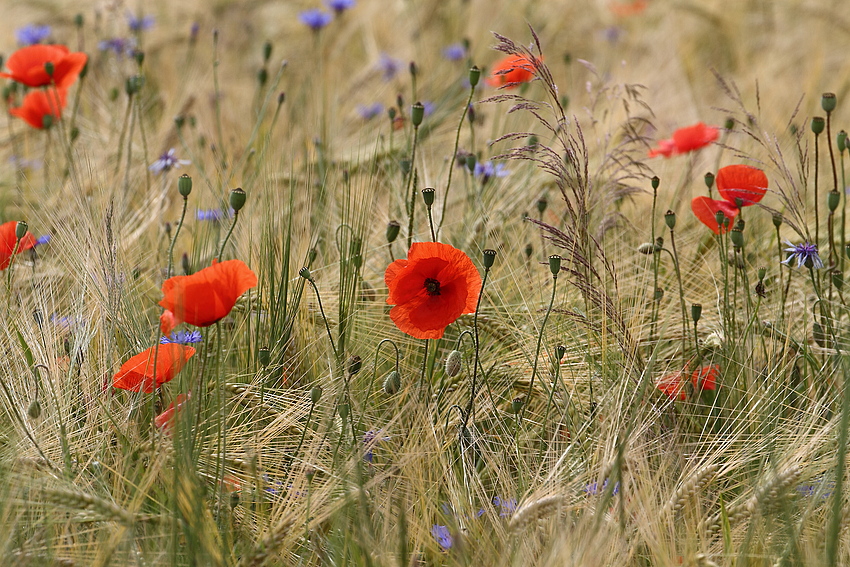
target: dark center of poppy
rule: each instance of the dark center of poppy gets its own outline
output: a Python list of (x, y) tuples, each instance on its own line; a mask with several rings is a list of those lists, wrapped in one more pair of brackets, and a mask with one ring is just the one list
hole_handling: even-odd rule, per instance
[(438, 280), (431, 278), (427, 278), (424, 283), (424, 286), (428, 295), (433, 296), (440, 295), (440, 283)]

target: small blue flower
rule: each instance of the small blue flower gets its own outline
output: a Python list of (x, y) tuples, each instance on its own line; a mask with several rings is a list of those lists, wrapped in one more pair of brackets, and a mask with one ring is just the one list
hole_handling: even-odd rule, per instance
[(514, 513), (518, 505), (516, 498), (510, 498), (506, 500), (498, 496), (493, 498), (493, 504), (500, 508), (500, 517), (505, 517), (509, 516)]
[(132, 12), (128, 12), (127, 17), (128, 27), (132, 32), (137, 33), (151, 28), (155, 23), (154, 17), (149, 15), (148, 16), (136, 17)]
[(491, 178), (502, 178), (508, 176), (510, 172), (502, 163), (494, 163), (489, 160), (485, 162), (476, 162), (473, 173), (476, 177), (480, 177), (482, 179), (482, 183), (486, 184)]
[(450, 549), (453, 545), (453, 538), (447, 526), (439, 525), (432, 525), (431, 533), (440, 546), (445, 550)]
[(365, 120), (369, 120), (377, 116), (382, 114), (384, 111), (384, 107), (380, 102), (376, 102), (370, 105), (358, 105), (357, 110), (358, 114)]
[(332, 15), (319, 9), (309, 9), (300, 13), (298, 17), (300, 22), (311, 28), (315, 32), (317, 32), (330, 23), (332, 19)]
[(157, 174), (165, 173), (172, 169), (176, 169), (183, 165), (187, 165), (192, 162), (188, 160), (183, 160), (177, 159), (174, 148), (171, 148), (160, 156), (149, 168), (152, 171)]
[(120, 38), (116, 37), (108, 40), (103, 40), (98, 43), (98, 49), (101, 51), (111, 51), (119, 57), (131, 57), (135, 54), (136, 44), (135, 38)]
[(379, 60), (376, 66), (382, 73), (385, 81), (390, 81), (397, 75), (403, 66), (403, 62), (400, 60), (392, 57), (385, 53), (381, 53)]
[(363, 441), (366, 451), (364, 454), (364, 461), (372, 463), (374, 455), (372, 449), (378, 442), (391, 440), (389, 436), (380, 436), (383, 430), (379, 429), (377, 430), (369, 430), (364, 434)]
[(196, 330), (191, 331), (177, 331), (173, 332), (168, 336), (162, 336), (160, 340), (160, 344), (167, 344), (171, 343), (180, 344), (192, 344), (202, 342), (202, 336), (200, 332)]
[(51, 239), (51, 235), (50, 234), (46, 234), (41, 236), (35, 241), (35, 246), (43, 245), (49, 243)]
[(466, 55), (466, 50), (465, 46), (461, 43), (455, 43), (443, 48), (442, 53), (444, 58), (450, 61), (458, 61), (463, 59)]
[(23, 46), (39, 44), (50, 36), (52, 32), (51, 27), (47, 25), (29, 24), (21, 28), (17, 29), (15, 33), (18, 43)]
[(425, 118), (426, 117), (430, 116), (433, 112), (435, 108), (435, 104), (429, 101), (422, 101), (421, 103), (423, 106), (424, 110), (423, 114)]
[(225, 218), (232, 218), (234, 211), (230, 208), (227, 214), (220, 209), (198, 209), (196, 212), (196, 219), (202, 221), (218, 222)]
[(791, 260), (796, 259), (796, 267), (801, 268), (801, 267), (819, 269), (823, 269), (824, 265), (818, 254), (818, 249), (817, 244), (805, 243), (794, 245), (787, 241), (784, 242), (788, 247), (783, 250), (790, 255), (782, 263), (790, 266)]
[(355, 0), (327, 0), (326, 5), (336, 13), (339, 14), (345, 11), (345, 10), (353, 8), (356, 4)]
[[(597, 482), (592, 483), (585, 486), (585, 492), (589, 494), (595, 495), (603, 492), (607, 487), (609, 481), (606, 477), (600, 488)], [(619, 480), (613, 487), (612, 495), (617, 495), (621, 486)]]

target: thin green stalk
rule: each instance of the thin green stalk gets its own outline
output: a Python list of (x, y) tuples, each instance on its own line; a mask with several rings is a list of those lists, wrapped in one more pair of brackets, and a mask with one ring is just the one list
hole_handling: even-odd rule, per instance
[(184, 196), (182, 210), (180, 219), (175, 230), (175, 232), (169, 247), (168, 256), (168, 264), (166, 276), (166, 280), (172, 276), (173, 268), (173, 250), (178, 236), (183, 224), (186, 215), (188, 198)]
[(683, 367), (687, 359), (686, 351), (687, 325), (687, 317), (683, 286), (677, 252), (674, 235), (674, 231), (671, 227), (670, 234), (672, 253), (668, 252), (672, 259), (674, 266), (678, 284), (682, 322), (682, 349)]
[(235, 226), (238, 220), (239, 212), (237, 209), (234, 213), (233, 220), (219, 250), (217, 258), (220, 262), (223, 256), (224, 249), (228, 241), (231, 236)]
[[(318, 304), (323, 321), (325, 325), (328, 337), (334, 353), (335, 359), (338, 359), (338, 351), (331, 332), (327, 318), (325, 314), (318, 289), (314, 279), (311, 277), (306, 277), (302, 275), (312, 285), (316, 295)], [(306, 268), (303, 268), (301, 272), (303, 274)]]
[(214, 91), (214, 105), (216, 126), (218, 137), (218, 152), (220, 156), (220, 162), (223, 169), (226, 165), (226, 153), (224, 147), (224, 141), (221, 112), (221, 94), (219, 80), (219, 67), (220, 63), (219, 58), (219, 32), (216, 28), (213, 33), (213, 69)]
[(410, 170), (408, 174), (408, 182), (407, 191), (410, 195), (410, 199), (408, 208), (409, 222), (408, 226), (407, 245), (408, 249), (411, 247), (414, 227), (414, 221), (416, 194), (414, 179), (416, 175), (415, 159), (418, 142), (418, 134), (419, 126), (414, 126), (412, 150), (410, 164)]
[(818, 189), (819, 143), (819, 134), (815, 132), (814, 153), (814, 198), (815, 220), (815, 243), (818, 247), (820, 246), (819, 233), (819, 200)]
[(480, 356), (480, 350), (478, 320), (478, 315), (485, 287), (490, 271), (490, 267), (485, 265), (485, 270), (476, 305), (476, 309), (473, 318), (474, 342), (475, 351), (474, 355), (473, 372), (469, 401), (463, 417), (463, 422), (461, 430), (465, 429), (472, 416), (474, 409), (474, 403), (476, 392), (477, 379)]
[(455, 141), (452, 154), (449, 165), (448, 177), (443, 202), (440, 220), (436, 233), (439, 234), (442, 228), (446, 215), (446, 210), (449, 197), (449, 192), (451, 187), (453, 170), (459, 146), (459, 139), (464, 121), (467, 115), (469, 106), (474, 95), (475, 90), (475, 86), (472, 86), (457, 127)]
[(131, 92), (128, 96), (128, 101), (122, 126), (122, 129), (119, 136), (118, 147), (118, 154), (116, 160), (116, 165), (114, 173), (114, 176), (117, 177), (119, 172), (123, 154), (124, 143), (131, 116), (133, 99), (133, 95)]

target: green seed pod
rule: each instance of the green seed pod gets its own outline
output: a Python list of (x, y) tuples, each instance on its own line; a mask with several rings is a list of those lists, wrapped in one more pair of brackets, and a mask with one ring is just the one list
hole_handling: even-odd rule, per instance
[(386, 230), (386, 238), (388, 243), (394, 242), (398, 236), (400, 231), (400, 222), (393, 220), (388, 223)]
[(556, 355), (557, 359), (559, 362), (562, 360), (565, 355), (566, 351), (566, 347), (563, 345), (558, 345), (556, 348)]
[(316, 386), (311, 389), (311, 403), (315, 404), (319, 402), (323, 395), (323, 391), (321, 387)]
[(843, 288), (843, 273), (838, 269), (832, 271), (832, 281), (837, 290), (841, 291)]
[(529, 243), (527, 243), (525, 249), (525, 254), (527, 259), (530, 258), (533, 253), (533, 246)]
[(757, 269), (757, 274), (759, 281), (763, 281), (766, 275), (766, 269), (765, 267), (761, 267)]
[(704, 177), (704, 181), (707, 188), (711, 189), (713, 187), (715, 180), (715, 175), (711, 172), (707, 172)]
[(339, 404), (338, 409), (338, 414), (344, 423), (347, 419), (349, 414), (350, 408), (348, 404)]
[(736, 228), (734, 228), (730, 233), (730, 239), (732, 243), (735, 248), (739, 248), (743, 247), (744, 243), (744, 236), (742, 231)]
[(724, 221), (726, 220), (725, 214), (720, 210), (718, 210), (715, 214), (715, 219), (718, 226), (718, 227), (722, 227), (724, 225)]
[(775, 228), (779, 228), (781, 225), (783, 221), (782, 215), (779, 213), (774, 213), (772, 217), (772, 221)]
[(189, 196), (192, 190), (193, 184), (192, 177), (185, 173), (180, 176), (178, 180), (178, 190), (181, 195), (185, 198)]
[(51, 128), (53, 124), (53, 116), (49, 114), (45, 114), (42, 118), (42, 127), (46, 130)]
[(485, 268), (489, 270), (494, 264), (497, 253), (494, 249), (487, 249), (482, 252), (483, 260), (483, 264)]
[(28, 223), (24, 221), (18, 221), (16, 225), (15, 232), (16, 239), (19, 240), (23, 239), (26, 235), (28, 230)]
[(400, 389), (400, 375), (398, 371), (392, 370), (386, 377), (383, 383), (383, 389), (385, 393), (389, 395), (393, 395), (397, 393)]
[(435, 188), (424, 188), (421, 192), (424, 201), (427, 207), (431, 207), (435, 200)]
[(728, 117), (725, 122), (723, 127), (727, 130), (732, 130), (734, 127), (734, 119), (730, 117)]
[(261, 68), (257, 73), (257, 82), (261, 88), (265, 86), (268, 80), (268, 70), (265, 68)]
[(511, 403), (510, 409), (512, 414), (518, 414), (522, 408), (524, 404), (523, 399), (519, 398), (514, 398)]
[(263, 60), (266, 64), (270, 59), (272, 52), (273, 46), (270, 41), (266, 41), (263, 46)]
[(833, 212), (836, 210), (840, 202), (840, 195), (838, 191), (832, 189), (827, 195), (827, 204), (830, 211)]
[(822, 95), (821, 104), (822, 108), (825, 112), (830, 113), (835, 109), (836, 105), (836, 95), (833, 93), (823, 93)]
[(817, 136), (823, 132), (825, 126), (825, 122), (824, 118), (820, 117), (813, 117), (811, 121), (811, 129), (813, 133)]
[(299, 276), (306, 280), (311, 281), (312, 281), (312, 276), (310, 271), (306, 266), (301, 268), (299, 272)]
[(691, 314), (693, 322), (696, 323), (701, 319), (702, 305), (698, 303), (694, 303), (691, 307)]
[(81, 28), (83, 26), (84, 22), (84, 17), (82, 13), (77, 13), (74, 17), (74, 24), (77, 28)]
[(847, 133), (845, 130), (841, 130), (836, 137), (836, 143), (839, 153), (842, 153), (846, 147)]
[(467, 168), (470, 172), (474, 172), (475, 166), (477, 162), (477, 156), (474, 154), (469, 154), (466, 159), (466, 164)]
[(445, 363), (445, 371), (448, 376), (453, 377), (457, 376), (460, 372), (462, 367), (462, 354), (457, 350), (452, 350), (447, 357)]
[(553, 276), (555, 277), (559, 274), (561, 266), (561, 262), (562, 258), (556, 254), (548, 257), (550, 270)]
[(241, 188), (236, 188), (230, 191), (230, 205), (234, 210), (234, 211), (238, 212), (244, 207), (246, 200), (247, 196), (245, 191)]
[(660, 301), (662, 300), (664, 295), (664, 291), (661, 287), (657, 288), (656, 289), (654, 293), (654, 300), (656, 301)]
[(536, 205), (539, 215), (543, 215), (548, 205), (548, 201), (545, 195), (542, 195), (537, 201)]
[(269, 365), (271, 360), (270, 355), (270, 350), (268, 346), (263, 346), (258, 349), (258, 359), (262, 367), (265, 368)]
[(668, 210), (665, 214), (665, 222), (667, 226), (670, 230), (674, 230), (676, 223), (676, 214), (672, 210)]
[(41, 407), (38, 399), (34, 399), (30, 404), (27, 411), (27, 415), (32, 419), (37, 419), (41, 414)]
[(659, 187), (660, 181), (659, 177), (655, 176), (651, 178), (651, 185), (654, 190), (658, 188)]
[(469, 81), (471, 88), (475, 88), (480, 80), (481, 71), (477, 66), (473, 66), (469, 71), (469, 76), (468, 74)]
[(424, 105), (420, 102), (416, 102), (411, 108), (411, 121), (414, 127), (418, 127), (422, 123), (424, 116)]

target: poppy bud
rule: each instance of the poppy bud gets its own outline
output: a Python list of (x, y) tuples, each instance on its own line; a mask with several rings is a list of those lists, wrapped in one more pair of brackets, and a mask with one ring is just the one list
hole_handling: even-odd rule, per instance
[(763, 281), (765, 276), (766, 276), (766, 268), (764, 267), (759, 267), (757, 271), (757, 276), (759, 280), (759, 281)]
[(487, 249), (482, 252), (483, 258), (483, 264), (485, 269), (489, 270), (493, 266), (497, 253), (494, 249)]
[(821, 117), (813, 117), (811, 121), (811, 129), (813, 133), (817, 136), (823, 132), (825, 125), (825, 120)]
[(566, 348), (564, 345), (558, 345), (556, 348), (556, 352), (557, 360), (560, 362), (563, 358), (565, 356)]
[(44, 63), (44, 69), (48, 76), (51, 77), (53, 76), (55, 68), (55, 66), (53, 62), (47, 61), (49, 62)]
[(539, 198), (536, 204), (538, 212), (542, 216), (546, 209), (548, 205), (548, 201), (545, 195)]
[(732, 243), (735, 248), (739, 248), (743, 247), (744, 243), (744, 239), (743, 232), (737, 228), (734, 228), (730, 233), (730, 239)]
[(772, 220), (774, 227), (778, 228), (781, 226), (782, 222), (782, 215), (779, 213), (774, 213), (772, 217)]
[(82, 79), (86, 77), (89, 67), (88, 61), (86, 61), (86, 62), (81, 70), (79, 75), (79, 79)]
[(193, 272), (187, 252), (183, 254), (181, 258), (181, 263), (184, 275), (191, 275)]
[(847, 133), (845, 130), (841, 130), (836, 137), (836, 142), (839, 153), (841, 153), (844, 151), (847, 138)]
[(28, 230), (28, 226), (27, 222), (23, 221), (18, 221), (16, 225), (15, 232), (16, 239), (19, 240), (23, 239), (25, 237)]
[(672, 210), (668, 210), (665, 214), (665, 222), (667, 226), (671, 231), (674, 229), (676, 222), (676, 214)]
[(268, 72), (266, 68), (261, 68), (257, 73), (257, 80), (260, 87), (264, 87), (268, 79)]
[(820, 347), (825, 348), (827, 347), (827, 338), (823, 328), (816, 320), (813, 324), (813, 337), (815, 341)]
[(470, 103), (467, 108), (467, 119), (469, 123), (474, 123), (476, 118), (476, 113), (475, 109), (474, 104)]
[(409, 71), (411, 75), (411, 76), (415, 78), (418, 74), (418, 68), (415, 62), (411, 61), (409, 64)]
[(343, 422), (345, 422), (349, 414), (350, 408), (348, 404), (339, 404), (337, 410), (340, 417)]
[(830, 211), (833, 212), (836, 210), (840, 202), (840, 195), (838, 191), (833, 190), (828, 193), (827, 198), (827, 204)]
[(470, 68), (468, 77), (470, 85), (473, 89), (476, 87), (480, 79), (481, 70), (476, 66)]
[(145, 58), (145, 54), (142, 50), (138, 50), (133, 53), (133, 54), (135, 61), (140, 68), (143, 64)]
[(171, 239), (172, 235), (172, 226), (170, 222), (166, 222), (164, 226), (165, 231), (168, 239)]
[(424, 105), (420, 102), (416, 102), (411, 108), (411, 121), (415, 128), (421, 124), (424, 117)]
[(312, 276), (310, 271), (306, 266), (301, 268), (299, 272), (299, 276), (306, 280), (311, 281), (312, 281)]
[(397, 114), (395, 107), (390, 107), (387, 112), (389, 119), (391, 123), (394, 121)]
[(707, 172), (704, 177), (704, 181), (707, 188), (711, 189), (713, 187), (715, 179), (715, 175), (711, 172)]
[(401, 159), (399, 163), (400, 163), (400, 167), (402, 172), (405, 176), (409, 174), (411, 168), (411, 164), (410, 160), (405, 159)]
[(654, 248), (656, 252), (661, 252), (659, 251), (663, 250), (664, 241), (663, 237), (659, 236), (658, 236), (655, 241)]
[(285, 101), (285, 93), (286, 92), (282, 91), (278, 94), (277, 101), (278, 106), (282, 105)]
[(394, 242), (398, 236), (400, 231), (400, 222), (393, 220), (387, 224), (386, 233), (386, 238), (389, 244), (390, 243)]
[(45, 114), (42, 118), (42, 125), (43, 129), (48, 129), (52, 126), (53, 122), (53, 117), (49, 114)]
[(263, 46), (263, 60), (266, 64), (270, 59), (271, 54), (273, 46), (270, 41), (266, 41)]
[(533, 246), (529, 243), (527, 243), (525, 248), (525, 252), (526, 258), (530, 258), (533, 252)]
[(70, 132), (70, 136), (71, 142), (74, 142), (78, 137), (80, 133), (79, 127), (73, 126)]
[(30, 404), (27, 411), (28, 416), (32, 419), (37, 419), (41, 414), (41, 407), (38, 399), (34, 399)]
[(426, 188), (421, 191), (423, 199), (427, 207), (431, 207), (435, 200), (435, 188)]
[(472, 172), (474, 171), (476, 163), (477, 163), (477, 156), (474, 154), (469, 154), (467, 157), (466, 161), (466, 165), (469, 171)]
[(82, 13), (79, 13), (75, 15), (74, 19), (74, 23), (77, 28), (81, 28), (83, 26), (84, 22), (84, 17)]
[(185, 199), (190, 195), (192, 188), (193, 182), (192, 177), (185, 173), (180, 176), (178, 180), (178, 190), (181, 195)]
[(524, 404), (524, 401), (520, 398), (515, 398), (511, 403), (510, 409), (513, 414), (518, 414)]
[(834, 286), (840, 291), (843, 287), (843, 273), (838, 269), (832, 271), (832, 281)]
[(691, 314), (693, 322), (696, 323), (701, 319), (702, 305), (698, 303), (694, 303), (691, 307)]
[(185, 122), (185, 116), (181, 114), (176, 116), (174, 120), (176, 128), (179, 130), (180, 129), (184, 126)]
[(362, 360), (360, 356), (356, 355), (350, 357), (348, 363), (348, 368), (349, 376), (352, 376), (360, 372), (362, 365)]
[(270, 352), (269, 347), (263, 346), (258, 349), (258, 359), (262, 367), (265, 368), (270, 364)]
[(317, 256), (318, 252), (316, 248), (315, 247), (311, 247), (308, 251), (308, 264), (312, 264), (312, 263), (315, 259)]
[(241, 188), (237, 188), (230, 191), (230, 206), (235, 210), (233, 211), (239, 212), (243, 208), (246, 201), (247, 196), (245, 191)]
[(528, 139), (528, 145), (532, 147), (535, 147), (539, 144), (539, 140), (537, 136), (533, 135), (530, 135)]
[(642, 254), (647, 255), (652, 255), (655, 251), (655, 247), (653, 243), (646, 242), (648, 243), (643, 243), (637, 247), (637, 251)]
[(445, 374), (451, 377), (457, 376), (460, 373), (462, 364), (462, 356), (459, 350), (452, 350), (447, 357), (445, 363)]
[(311, 389), (311, 403), (316, 404), (322, 398), (323, 392), (322, 387), (316, 386)]
[(734, 127), (734, 119), (730, 117), (728, 117), (725, 122), (723, 127), (727, 130), (732, 130)]
[(388, 374), (383, 383), (383, 389), (386, 394), (392, 395), (398, 392), (400, 388), (400, 376), (398, 371), (393, 370)]
[(560, 271), (561, 263), (562, 258), (559, 255), (555, 254), (549, 256), (548, 261), (549, 259), (549, 266), (551, 273), (556, 278)]
[(651, 180), (651, 185), (653, 189), (657, 189), (658, 188), (660, 183), (660, 179), (656, 176), (654, 176)]
[(657, 288), (656, 289), (654, 293), (654, 300), (657, 301), (661, 301), (661, 298), (662, 300), (664, 295), (664, 291), (661, 287)]
[(821, 105), (824, 111), (828, 113), (832, 112), (836, 106), (836, 95), (833, 93), (822, 93)]

